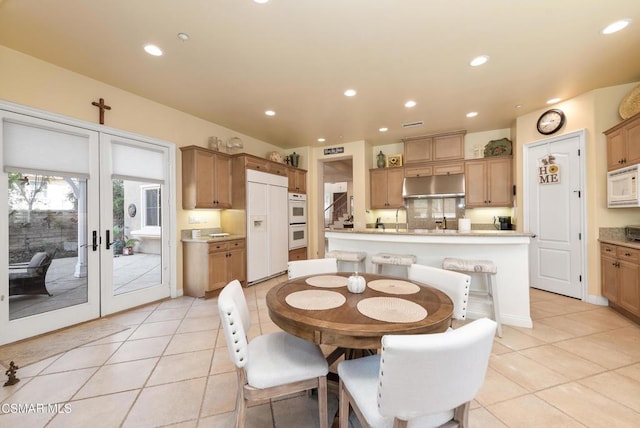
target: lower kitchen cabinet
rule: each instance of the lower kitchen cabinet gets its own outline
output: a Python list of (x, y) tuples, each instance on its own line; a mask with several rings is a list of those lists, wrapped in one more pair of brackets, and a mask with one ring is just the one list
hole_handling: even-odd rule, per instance
[(640, 323), (640, 249), (605, 243), (601, 243), (601, 281), (602, 293), (609, 301), (610, 306), (621, 311), (625, 315), (631, 314), (631, 318)]
[(290, 261), (303, 260), (307, 260), (307, 247), (302, 247), (304, 248), (300, 248), (289, 250), (289, 254), (288, 259)]
[(235, 240), (208, 242), (189, 241), (183, 243), (183, 286), (184, 294), (193, 297), (206, 297), (208, 293), (215, 292), (222, 288), (232, 280), (236, 279), (246, 286), (246, 248), (244, 238)]

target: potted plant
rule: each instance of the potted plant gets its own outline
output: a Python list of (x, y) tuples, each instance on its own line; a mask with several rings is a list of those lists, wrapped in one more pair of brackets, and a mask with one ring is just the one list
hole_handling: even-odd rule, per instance
[(125, 240), (123, 249), (122, 250), (122, 254), (125, 255), (134, 255), (133, 248), (136, 242), (139, 242), (139, 240), (134, 238), (129, 238), (125, 236)]

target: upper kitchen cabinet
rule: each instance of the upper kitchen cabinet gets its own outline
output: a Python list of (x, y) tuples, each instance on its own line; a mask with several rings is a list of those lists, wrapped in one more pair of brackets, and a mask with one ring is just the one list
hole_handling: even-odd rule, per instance
[(404, 139), (404, 152), (405, 164), (409, 164), (422, 162), (441, 161), (464, 159), (464, 136), (467, 131), (458, 131), (450, 133), (425, 136)]
[(181, 147), (182, 155), (182, 204), (184, 209), (206, 208), (220, 209), (231, 208), (231, 159), (228, 155), (196, 146)]
[(607, 166), (609, 171), (631, 165), (640, 163), (640, 113), (624, 121), (604, 132), (607, 138)]
[(288, 182), (288, 188), (289, 192), (298, 193), (306, 193), (306, 171), (304, 170), (292, 167), (287, 168)]
[(503, 207), (512, 205), (512, 156), (502, 156), (471, 160), (465, 162), (465, 179), (466, 207), (470, 208), (477, 207)]
[(401, 207), (405, 204), (402, 196), (402, 190), (404, 175), (403, 168), (395, 167), (391, 168), (370, 169), (370, 209), (389, 209)]

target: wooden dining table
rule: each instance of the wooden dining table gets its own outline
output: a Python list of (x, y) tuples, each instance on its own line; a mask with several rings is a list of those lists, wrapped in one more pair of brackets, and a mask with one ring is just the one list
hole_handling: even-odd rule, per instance
[(286, 332), (321, 345), (332, 345), (342, 349), (380, 349), (382, 336), (393, 334), (421, 334), (445, 332), (450, 325), (453, 308), (452, 300), (444, 293), (430, 286), (402, 278), (367, 273), (359, 274), (368, 282), (365, 291), (359, 294), (349, 292), (346, 285), (350, 273), (341, 272), (333, 274), (313, 275), (292, 279), (275, 286), (267, 293), (266, 302), (270, 317), (274, 323)]

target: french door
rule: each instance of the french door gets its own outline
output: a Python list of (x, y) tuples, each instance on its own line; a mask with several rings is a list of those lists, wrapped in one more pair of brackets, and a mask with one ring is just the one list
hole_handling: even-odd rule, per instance
[(172, 190), (169, 185), (171, 154), (168, 145), (107, 134), (71, 121), (52, 120), (45, 114), (22, 114), (4, 110), (0, 108), (0, 269), (0, 345), (54, 330), (169, 296), (171, 279), (169, 259), (169, 201)]
[(101, 162), (101, 206), (100, 229), (103, 240), (101, 255), (101, 314), (105, 315), (170, 296), (168, 230), (169, 193), (166, 188), (169, 171), (169, 152), (167, 147), (107, 134), (100, 134)]

